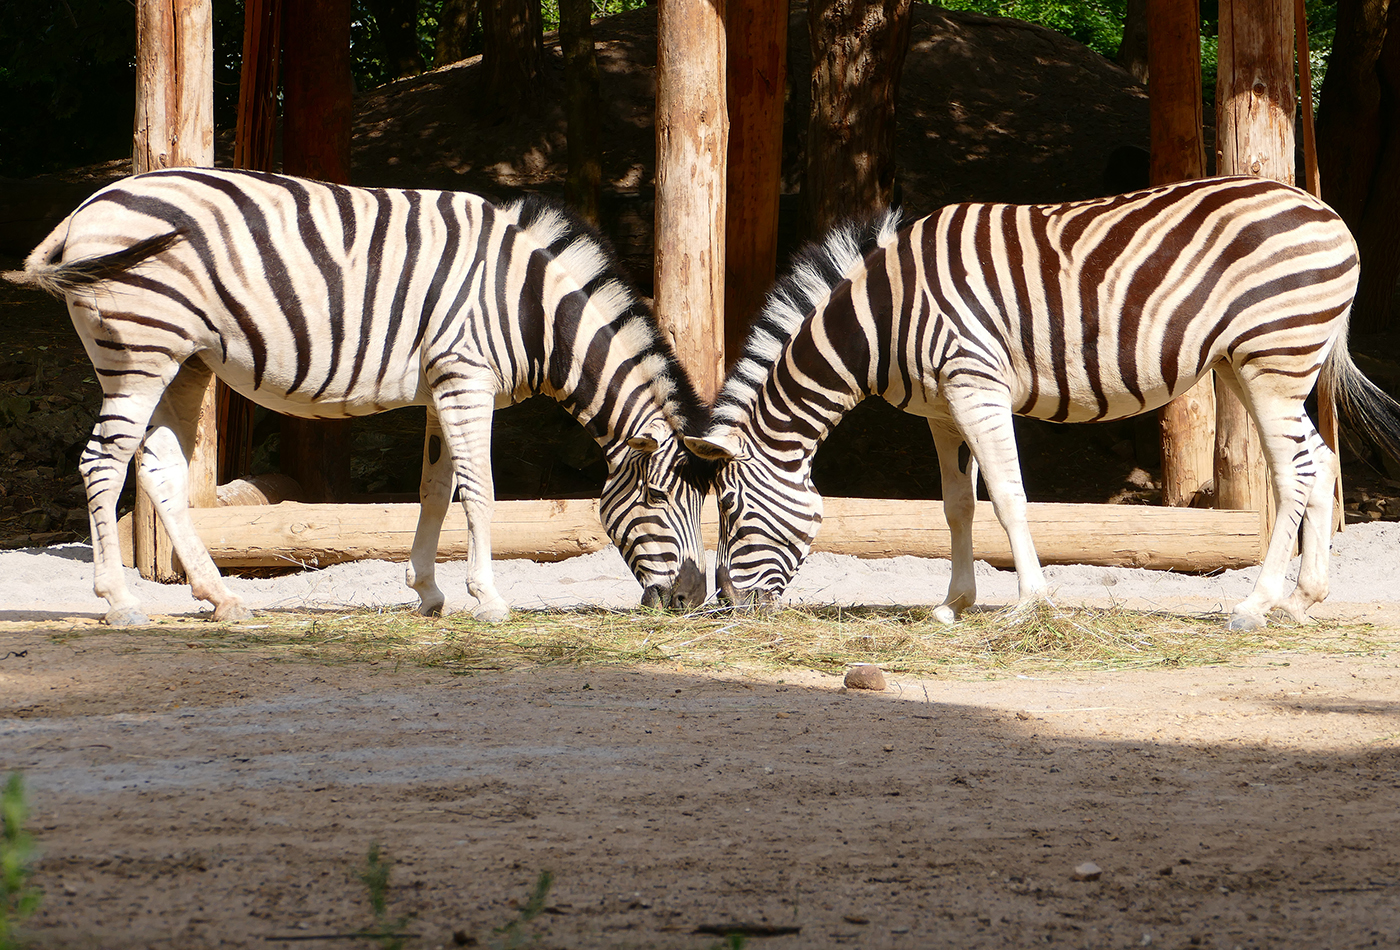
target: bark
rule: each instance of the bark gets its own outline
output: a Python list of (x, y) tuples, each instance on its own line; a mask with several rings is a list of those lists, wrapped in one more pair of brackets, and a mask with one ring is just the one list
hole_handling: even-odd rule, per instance
[(559, 0), (560, 36), (565, 68), (568, 169), (565, 185), (566, 199), (592, 224), (598, 225), (601, 180), (600, 117), (600, 79), (591, 26), (592, 0)]
[[(1254, 175), (1291, 183), (1294, 178), (1294, 115), (1293, 12), (1291, 0), (1227, 0), (1221, 3), (1217, 94), (1217, 168), (1220, 175)], [(1217, 503), (1221, 508), (1258, 509), (1271, 525), (1273, 496), (1258, 434), (1236, 394), (1221, 386), (1217, 394), (1217, 430), (1215, 476)]]
[[(1116, 59), (1118, 63), (1141, 83), (1147, 84), (1150, 72), (1149, 39), (1152, 22), (1149, 12), (1149, 0), (1127, 0), (1124, 23), (1124, 31)], [(1199, 43), (1199, 32), (1196, 39)]]
[(661, 0), (658, 16), (656, 133), (657, 137), (655, 235), (655, 309), (664, 329), (671, 337), (702, 398), (713, 401), (723, 377), (726, 172), (729, 125), (726, 98), (725, 3), (721, 0)]
[[(168, 167), (213, 165), (214, 153), (212, 57), (213, 53), (212, 12), (211, 0), (139, 0), (137, 7), (137, 100), (133, 139), (133, 173), (139, 173)], [(143, 577), (168, 582), (181, 580), (181, 571), (170, 541), (146, 493), (137, 488), (133, 521), (133, 545), (135, 564)], [(195, 506), (216, 505), (215, 458), (217, 443), (213, 386), (205, 393), (189, 468), (189, 502)]]
[[(1203, 177), (1205, 169), (1204, 159), (1199, 9), (1196, 0), (1154, 0), (1146, 11), (1150, 19), (1143, 28), (1148, 39), (1149, 109), (1151, 149), (1150, 180), (1153, 185)], [(1169, 403), (1158, 412), (1161, 441), (1163, 505), (1181, 507), (1204, 504), (1213, 488), (1216, 401), (1213, 377), (1209, 375), (1188, 392)]]
[[(285, 0), (283, 28), (284, 46), (284, 169), (287, 173), (335, 183), (349, 183), (353, 83), (350, 68), (350, 0)], [(297, 480), (307, 501), (339, 501), (349, 496), (349, 422), (345, 420), (309, 420), (283, 416), (279, 449), (282, 472)]]
[(384, 64), (391, 78), (402, 78), (416, 75), (424, 71), (424, 62), (418, 42), (418, 0), (368, 0), (377, 26), (384, 57)]
[(484, 91), (490, 109), (500, 118), (505, 118), (520, 110), (533, 111), (539, 104), (542, 92), (543, 34), (540, 0), (486, 0), (482, 7)]
[(728, 202), (726, 220), (725, 341), (726, 366), (738, 357), (752, 319), (762, 305), (776, 272), (784, 100), (786, 86), (788, 7), (786, 0), (729, 0), (727, 25), (728, 53), (727, 97), (731, 123), (728, 156)]
[(1381, 91), (1378, 63), (1387, 34), (1389, 0), (1341, 0), (1337, 7), (1337, 27), (1328, 67), (1319, 95), (1317, 130), (1320, 172), (1323, 183), (1323, 197), (1355, 231), (1358, 226), (1370, 192), (1382, 146)]
[(469, 45), (477, 24), (478, 10), (477, 0), (444, 0), (438, 15), (438, 30), (435, 40), (434, 68), (441, 67), (467, 58)]
[(1392, 4), (1389, 9), (1386, 36), (1377, 65), (1380, 90), (1379, 117), (1379, 148), (1366, 202), (1354, 231), (1359, 246), (1362, 268), (1352, 320), (1356, 330), (1365, 333), (1381, 333), (1391, 328), (1395, 290), (1400, 274), (1400, 162), (1400, 4)]
[(808, 13), (813, 66), (810, 121), (806, 147), (805, 204), (809, 234), (819, 235), (844, 218), (875, 212), (892, 204), (895, 183), (894, 142), (899, 81), (910, 38), (912, 0), (813, 0)]

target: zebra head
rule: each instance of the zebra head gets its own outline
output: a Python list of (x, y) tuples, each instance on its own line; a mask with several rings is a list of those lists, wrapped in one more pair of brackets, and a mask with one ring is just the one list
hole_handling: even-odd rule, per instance
[(685, 610), (701, 606), (708, 595), (700, 530), (701, 505), (709, 486), (713, 468), (691, 454), (668, 424), (659, 420), (643, 433), (614, 443), (607, 455), (609, 472), (600, 497), (600, 519), (643, 589), (642, 606)]
[(685, 439), (686, 446), (699, 457), (719, 463), (711, 480), (717, 494), (719, 521), (716, 585), (721, 595), (736, 606), (761, 608), (774, 605), (809, 553), (822, 518), (823, 500), (811, 482), (809, 464), (790, 470), (763, 452), (754, 450), (749, 436), (739, 427), (716, 427), (703, 437)]

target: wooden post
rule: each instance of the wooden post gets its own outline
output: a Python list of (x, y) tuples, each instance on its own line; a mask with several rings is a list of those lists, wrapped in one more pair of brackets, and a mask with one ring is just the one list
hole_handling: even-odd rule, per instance
[[(1294, 113), (1293, 12), (1290, 0), (1221, 0), (1219, 7), (1219, 56), (1217, 93), (1217, 172), (1222, 175), (1252, 175), (1292, 183), (1294, 179)], [(1258, 433), (1238, 398), (1222, 386), (1217, 394), (1217, 446), (1215, 471), (1218, 505), (1223, 508), (1258, 509), (1271, 526), (1274, 501)]]
[(596, 226), (599, 222), (601, 179), (600, 114), (600, 75), (595, 52), (591, 22), (592, 0), (559, 0), (559, 36), (564, 55), (568, 166), (565, 187), (565, 198), (583, 217)]
[[(1200, 40), (1199, 7), (1196, 0), (1155, 0), (1147, 5), (1150, 142), (1150, 182), (1155, 185), (1205, 177)], [(1213, 375), (1208, 375), (1191, 390), (1159, 409), (1162, 464), (1163, 505), (1179, 507), (1199, 504), (1213, 476), (1216, 402)]]
[[(137, 87), (133, 150), (133, 173), (179, 166), (212, 166), (214, 152), (212, 54), (212, 0), (137, 0)], [(133, 525), (134, 562), (143, 577), (168, 582), (180, 581), (180, 572), (169, 540), (146, 493), (137, 489)], [(202, 405), (189, 477), (190, 503), (194, 506), (216, 505), (214, 468), (217, 449), (213, 388), (209, 388)]]
[(726, 366), (732, 364), (741, 351), (750, 323), (763, 304), (777, 267), (778, 218), (781, 177), (784, 94), (786, 88), (788, 0), (729, 0), (727, 23), (728, 53), (728, 109), (731, 123), (728, 156), (728, 196), (725, 243), (726, 248), (724, 322), (724, 353)]
[(726, 101), (725, 0), (660, 0), (658, 21), (656, 130), (657, 138), (655, 233), (655, 311), (704, 400), (714, 400), (723, 379), (726, 174), (729, 126)]
[[(329, 182), (348, 183), (350, 176), (350, 148), (353, 83), (350, 68), (350, 0), (284, 0), (282, 29), (284, 108), (283, 167), (287, 173)], [(281, 470), (299, 483), (306, 498), (312, 501), (343, 500), (349, 493), (349, 420), (303, 420), (287, 416), (282, 421), (280, 448)]]
[[(244, 33), (233, 163), (235, 167), (265, 171), (274, 170), (274, 155), (282, 10), (280, 0), (246, 0), (244, 8)], [(221, 383), (216, 383), (217, 416), (219, 436), (217, 470), (220, 484), (250, 475), (255, 404)]]

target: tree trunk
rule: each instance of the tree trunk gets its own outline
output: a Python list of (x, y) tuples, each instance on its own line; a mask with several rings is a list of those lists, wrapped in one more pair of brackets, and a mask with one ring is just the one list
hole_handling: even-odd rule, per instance
[(592, 0), (559, 0), (560, 22), (559, 31), (565, 66), (568, 169), (565, 185), (566, 198), (585, 218), (595, 225), (599, 224), (599, 206), (601, 181), (600, 120), (600, 80), (591, 26)]
[(894, 142), (899, 81), (911, 37), (911, 0), (812, 0), (808, 14), (813, 66), (810, 121), (806, 145), (806, 175), (804, 191), (808, 233), (818, 237), (847, 217), (875, 212), (892, 204), (895, 184)]
[[(1204, 177), (1204, 159), (1199, 10), (1197, 0), (1153, 0), (1146, 12), (1150, 18), (1142, 27), (1148, 40), (1149, 102), (1151, 152), (1149, 173), (1151, 184), (1156, 185)], [(1188, 392), (1169, 403), (1158, 412), (1161, 441), (1163, 505), (1179, 507), (1204, 505), (1209, 500), (1213, 477), (1216, 405), (1213, 376), (1207, 376)]]
[[(235, 135), (233, 163), (235, 167), (266, 171), (274, 170), (282, 11), (281, 0), (246, 0), (240, 90)], [(218, 435), (218, 484), (222, 484), (251, 475), (255, 404), (220, 382), (215, 381)]]
[[(211, 0), (137, 0), (137, 89), (133, 149), (133, 173), (179, 166), (213, 166), (214, 153), (213, 102), (213, 21)], [(133, 522), (134, 562), (144, 578), (176, 583), (182, 578), (171, 543), (146, 493), (137, 489)], [(202, 507), (216, 505), (215, 470), (217, 445), (214, 392), (210, 386), (202, 404), (189, 472), (189, 504)]]
[(779, 196), (781, 191), (782, 138), (787, 67), (788, 0), (730, 0), (728, 7), (728, 59), (727, 96), (731, 123), (728, 156), (728, 200), (726, 220), (725, 339), (725, 365), (731, 365), (741, 351), (751, 320), (761, 307), (777, 270)]
[(384, 63), (391, 77), (396, 79), (417, 75), (425, 69), (417, 35), (419, 7), (418, 0), (368, 0), (378, 29), (385, 59)]
[[(350, 0), (285, 0), (283, 29), (284, 123), (283, 167), (287, 173), (329, 182), (348, 183), (350, 175), (350, 143), (353, 87), (350, 68)], [(283, 417), (280, 444), (281, 470), (298, 482), (307, 501), (340, 501), (349, 495), (349, 420), (314, 420)]]
[[(1147, 84), (1150, 72), (1150, 56), (1149, 51), (1150, 31), (1154, 23), (1148, 7), (1157, 5), (1156, 0), (1151, 4), (1146, 0), (1127, 0), (1125, 14), (1123, 35), (1117, 55), (1117, 63), (1131, 74), (1141, 83)], [(1168, 0), (1164, 5), (1169, 7), (1174, 5)], [(1196, 36), (1197, 48), (1199, 45), (1199, 31)], [(1199, 62), (1199, 48), (1197, 49), (1197, 59)], [(1196, 18), (1199, 22), (1199, 10)]]
[(1385, 38), (1377, 64), (1380, 89), (1379, 128), (1381, 140), (1371, 184), (1359, 222), (1354, 231), (1359, 247), (1362, 266), (1351, 326), (1364, 333), (1383, 333), (1391, 328), (1393, 300), (1400, 273), (1400, 165), (1400, 3), (1391, 3)]
[(658, 13), (656, 135), (657, 139), (655, 232), (655, 310), (704, 400), (713, 401), (723, 378), (726, 173), (728, 126), (726, 90), (725, 0), (661, 0)]
[(438, 15), (438, 29), (435, 40), (434, 68), (438, 68), (467, 58), (469, 44), (477, 24), (478, 7), (477, 0), (444, 0)]
[(533, 111), (539, 103), (542, 91), (543, 34), (540, 0), (486, 0), (482, 7), (483, 35), (483, 67), (485, 100), (498, 117), (505, 118), (521, 110)]
[(1387, 34), (1388, 0), (1342, 0), (1338, 3), (1336, 32), (1325, 78), (1319, 94), (1317, 137), (1324, 198), (1343, 218), (1355, 232), (1358, 227), (1372, 186), (1382, 146), (1381, 91), (1378, 63)]
[[(1220, 4), (1217, 100), (1217, 170), (1220, 175), (1253, 175), (1291, 183), (1294, 179), (1294, 117), (1293, 8), (1290, 0), (1224, 0)], [(1224, 386), (1217, 393), (1217, 448), (1215, 474), (1218, 507), (1261, 510), (1268, 524), (1272, 524), (1273, 493), (1267, 479), (1267, 468), (1258, 434), (1239, 399)]]

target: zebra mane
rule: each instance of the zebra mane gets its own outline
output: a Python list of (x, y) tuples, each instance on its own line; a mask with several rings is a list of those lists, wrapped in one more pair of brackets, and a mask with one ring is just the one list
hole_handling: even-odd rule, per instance
[(901, 214), (898, 208), (891, 208), (865, 219), (855, 219), (838, 225), (819, 243), (808, 243), (796, 253), (788, 270), (770, 290), (763, 308), (754, 319), (742, 352), (731, 368), (713, 411), (715, 425), (734, 425), (753, 400), (784, 347), (810, 314), (847, 278), (853, 275), (873, 250), (891, 244), (900, 226)]
[(545, 247), (563, 267), (576, 277), (591, 300), (616, 325), (616, 336), (630, 341), (652, 381), (652, 387), (670, 424), (680, 433), (698, 435), (708, 427), (710, 413), (647, 304), (627, 276), (611, 243), (593, 226), (568, 207), (540, 194), (528, 194), (499, 205), (497, 210)]

